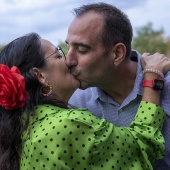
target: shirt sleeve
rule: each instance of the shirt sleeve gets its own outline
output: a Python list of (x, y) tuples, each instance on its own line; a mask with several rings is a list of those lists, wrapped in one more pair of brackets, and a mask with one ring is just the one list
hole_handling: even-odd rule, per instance
[(110, 169), (114, 168), (119, 169), (144, 170), (152, 169), (152, 164), (154, 160), (163, 158), (165, 146), (164, 145), (164, 139), (162, 135), (161, 131), (165, 117), (165, 112), (159, 107), (154, 104), (142, 101), (137, 112), (136, 116), (134, 120), (131, 124), (129, 128), (127, 127), (116, 127), (109, 123), (109, 124), (103, 122), (103, 128), (101, 125), (96, 134), (96, 141), (95, 148), (93, 151), (93, 157), (94, 165), (96, 165), (99, 170), (103, 168)]
[(163, 118), (165, 115), (162, 109), (153, 104), (142, 102), (135, 119), (132, 123), (130, 128), (122, 127), (117, 127), (103, 119), (102, 120), (92, 115), (90, 112), (81, 110), (72, 110), (67, 114), (61, 113), (60, 115), (54, 114), (50, 117), (36, 121), (30, 128), (29, 134), (25, 133), (30, 137), (23, 136), (25, 139), (22, 151), (21, 164), (20, 169), (36, 169), (34, 170), (45, 169), (70, 170), (76, 170), (80, 169), (85, 170), (93, 169), (96, 170), (105, 169), (109, 170), (114, 169), (118, 170), (119, 169), (141, 170), (152, 169), (150, 162), (151, 160), (163, 157), (164, 147), (164, 141), (160, 131), (163, 123)]

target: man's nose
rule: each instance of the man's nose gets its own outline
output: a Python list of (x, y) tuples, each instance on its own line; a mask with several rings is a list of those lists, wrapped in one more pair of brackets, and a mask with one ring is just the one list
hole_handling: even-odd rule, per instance
[(78, 59), (76, 54), (70, 49), (69, 49), (67, 54), (66, 57), (66, 63), (68, 67), (73, 67), (77, 65), (78, 65)]

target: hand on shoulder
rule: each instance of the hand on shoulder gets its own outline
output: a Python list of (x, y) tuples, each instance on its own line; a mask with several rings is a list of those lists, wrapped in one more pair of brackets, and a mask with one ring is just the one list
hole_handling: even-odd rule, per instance
[(145, 53), (142, 55), (141, 62), (141, 63), (143, 70), (148, 69), (154, 69), (159, 71), (164, 74), (169, 71), (170, 71), (170, 58), (166, 57), (164, 54), (156, 53), (153, 54)]

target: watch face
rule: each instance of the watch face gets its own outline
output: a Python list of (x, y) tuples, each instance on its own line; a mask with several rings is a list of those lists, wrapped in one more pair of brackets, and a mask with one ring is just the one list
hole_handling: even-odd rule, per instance
[(164, 85), (164, 81), (162, 80), (155, 79), (154, 82), (153, 88), (157, 90), (162, 90)]

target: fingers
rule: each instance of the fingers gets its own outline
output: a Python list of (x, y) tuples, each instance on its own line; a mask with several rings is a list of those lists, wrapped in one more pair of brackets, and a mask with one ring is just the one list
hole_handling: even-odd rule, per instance
[(154, 69), (161, 71), (163, 73), (167, 73), (165, 72), (170, 71), (170, 59), (165, 56), (164, 54), (156, 53), (152, 54), (152, 55), (149, 53), (143, 53), (141, 60), (141, 64), (143, 69), (149, 68), (150, 70), (151, 68)]
[(141, 63), (142, 68), (145, 69), (146, 63), (145, 58), (150, 55), (150, 53), (146, 53), (146, 52), (142, 54)]
[(150, 55), (150, 53), (146, 53), (146, 52), (142, 54), (142, 57), (146, 57), (146, 56)]

